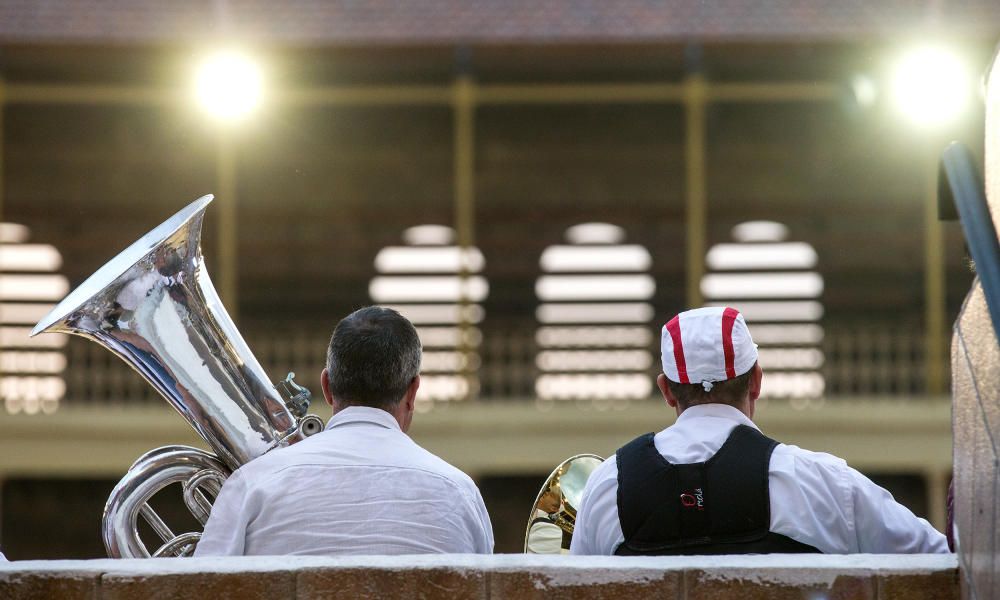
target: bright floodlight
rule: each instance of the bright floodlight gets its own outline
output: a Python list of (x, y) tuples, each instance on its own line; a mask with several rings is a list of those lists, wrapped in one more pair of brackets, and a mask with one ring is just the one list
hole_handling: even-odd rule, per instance
[(908, 119), (920, 126), (931, 127), (949, 122), (961, 114), (968, 101), (970, 82), (966, 67), (956, 55), (942, 48), (934, 47), (923, 47), (909, 52), (897, 63), (893, 79), (892, 92), (895, 105)]
[(260, 102), (262, 77), (259, 67), (248, 56), (227, 50), (211, 56), (199, 66), (196, 76), (196, 93), (199, 104), (211, 115), (222, 120), (232, 121), (247, 116)]

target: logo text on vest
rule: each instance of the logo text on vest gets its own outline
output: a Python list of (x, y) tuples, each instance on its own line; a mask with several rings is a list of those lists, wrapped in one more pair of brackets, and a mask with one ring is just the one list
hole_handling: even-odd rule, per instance
[(700, 511), (704, 510), (704, 497), (702, 488), (696, 488), (693, 490), (685, 492), (680, 495), (680, 499), (682, 506), (688, 509), (695, 509)]

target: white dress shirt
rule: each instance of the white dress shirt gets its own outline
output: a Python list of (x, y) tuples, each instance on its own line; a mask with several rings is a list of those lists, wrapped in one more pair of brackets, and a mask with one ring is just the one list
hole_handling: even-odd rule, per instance
[[(841, 459), (828, 454), (808, 451), (795, 446), (780, 444), (774, 448), (769, 467), (770, 530), (828, 553), (948, 553), (945, 536), (893, 499), (892, 495), (849, 466)], [(743, 424), (756, 428), (752, 421), (738, 409), (725, 404), (703, 404), (682, 411), (675, 424), (654, 435), (654, 446), (667, 461), (676, 464), (687, 464), (706, 461), (716, 453), (737, 425)], [(571, 554), (590, 555), (611, 555), (624, 540), (617, 506), (618, 474), (616, 457), (612, 456), (593, 472), (586, 485), (580, 505), (571, 544)]]
[(383, 410), (366, 407), (346, 407), (331, 418), (325, 431), (290, 446), (272, 451), (243, 466), (229, 477), (214, 505), (195, 555), (328, 555), (454, 553), (492, 553), (494, 543), (490, 520), (478, 488), (466, 474), (422, 448), (403, 432), (395, 418)]

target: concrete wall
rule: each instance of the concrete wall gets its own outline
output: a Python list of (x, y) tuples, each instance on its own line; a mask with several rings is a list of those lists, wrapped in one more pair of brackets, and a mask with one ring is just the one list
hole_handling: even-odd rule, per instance
[(646, 597), (691, 600), (834, 598), (842, 600), (944, 600), (959, 597), (958, 572), (954, 555), (860, 555), (846, 556), (800, 555), (639, 558), (500, 555), (482, 557), (463, 555), (327, 558), (312, 557), (63, 561), (0, 563), (0, 598), (18, 600), (30, 598), (99, 599), (162, 599), (188, 597), (253, 599), (260, 598), (376, 598), (561, 599), (627, 599)]
[[(997, 436), (1000, 431), (1000, 350), (996, 329), (1000, 324), (991, 322), (982, 286), (977, 282), (970, 293), (955, 328), (952, 345), (955, 521), (957, 549), (963, 572), (963, 597), (980, 599), (1000, 597), (1000, 581), (997, 577), (1000, 540), (997, 505), (1000, 494), (1000, 453)], [(995, 226), (1000, 230), (1000, 61), (994, 63), (990, 76), (987, 104), (985, 176), (987, 196)]]

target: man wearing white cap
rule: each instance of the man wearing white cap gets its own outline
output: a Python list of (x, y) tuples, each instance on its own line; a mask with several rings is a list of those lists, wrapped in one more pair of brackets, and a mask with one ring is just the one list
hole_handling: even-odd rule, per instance
[(677, 411), (676, 423), (658, 433), (639, 436), (602, 464), (589, 478), (581, 501), (571, 545), (571, 554), (663, 555), (813, 552), (834, 553), (915, 553), (948, 552), (945, 537), (892, 498), (890, 494), (836, 457), (782, 444), (764, 436), (752, 421), (763, 374), (757, 362), (757, 350), (742, 315), (733, 308), (711, 307), (682, 312), (662, 327), (661, 342), (663, 372), (656, 382), (668, 406)]

